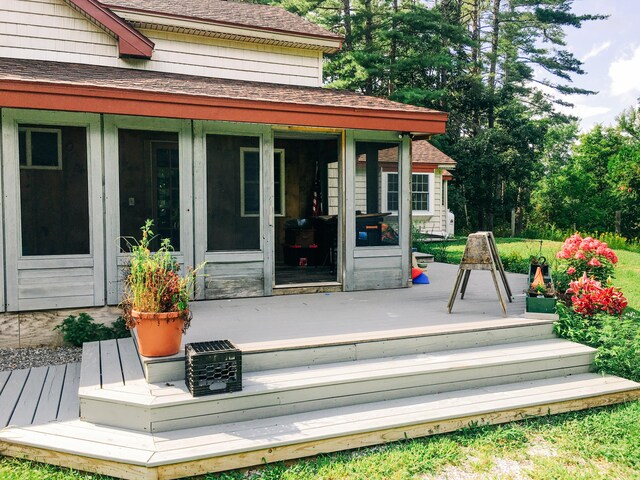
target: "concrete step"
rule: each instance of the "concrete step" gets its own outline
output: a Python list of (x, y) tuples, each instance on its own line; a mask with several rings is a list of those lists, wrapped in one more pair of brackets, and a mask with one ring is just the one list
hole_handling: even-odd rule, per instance
[(469, 389), (354, 405), (209, 426), (201, 426), (156, 434), (102, 426), (81, 421), (56, 422), (0, 431), (0, 451), (7, 455), (54, 463), (128, 479), (172, 479), (269, 463), (447, 432), (475, 425), (488, 425), (630, 401), (640, 398), (640, 384), (615, 377), (588, 373), (583, 374)]
[[(243, 372), (248, 372), (370, 359), (403, 355), (418, 354), (484, 346), (505, 344), (523, 341), (531, 341), (554, 338), (552, 319), (525, 319), (521, 317), (489, 320), (383, 331), (362, 332), (321, 337), (284, 339), (276, 341), (238, 344), (243, 353)], [(158, 358), (140, 357), (148, 383), (171, 382), (184, 379), (184, 350), (175, 356)]]
[[(547, 378), (588, 372), (595, 353), (593, 348), (559, 339), (542, 340), (455, 350), (425, 354), (406, 355), (252, 372), (244, 375), (242, 392), (192, 397), (183, 381), (149, 385), (146, 392), (137, 385), (133, 387), (110, 382), (97, 389), (80, 391), (81, 418), (90, 422), (142, 431), (161, 432), (206, 425), (211, 425), (381, 401), (456, 390)], [(102, 378), (113, 376), (103, 374)]]

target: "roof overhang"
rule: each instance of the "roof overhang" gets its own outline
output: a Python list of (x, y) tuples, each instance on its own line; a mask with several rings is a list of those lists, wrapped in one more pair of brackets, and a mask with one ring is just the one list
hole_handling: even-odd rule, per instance
[(69, 6), (83, 15), (118, 40), (119, 57), (132, 58), (143, 58), (147, 59), (151, 58), (154, 46), (154, 43), (108, 9), (95, 0), (64, 0)]
[(0, 81), (0, 107), (6, 107), (129, 115), (252, 123), (317, 127), (395, 131), (422, 134), (439, 134), (445, 132), (447, 113), (432, 111), (427, 112), (377, 109), (373, 108), (314, 105), (273, 101), (226, 98), (186, 94), (72, 84), (4, 79)]
[(333, 53), (340, 49), (342, 44), (342, 37), (326, 36), (310, 34), (299, 34), (275, 28), (270, 29), (244, 26), (218, 21), (209, 21), (195, 18), (164, 15), (159, 13), (114, 7), (110, 7), (110, 10), (137, 28), (202, 36), (255, 43), (285, 46), (295, 48), (302, 48), (322, 51), (326, 53)]

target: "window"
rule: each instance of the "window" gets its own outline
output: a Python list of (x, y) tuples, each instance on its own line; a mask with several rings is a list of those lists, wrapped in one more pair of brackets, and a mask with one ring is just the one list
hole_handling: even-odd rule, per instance
[(432, 178), (432, 175), (421, 173), (414, 173), (412, 176), (412, 211), (416, 213), (431, 213), (430, 200), (430, 191), (429, 184)]
[(261, 243), (261, 226), (260, 221), (261, 189), (260, 138), (251, 136), (208, 134), (206, 138), (207, 157), (206, 161), (207, 183), (207, 251), (224, 251), (259, 250)]
[(254, 216), (259, 216), (260, 210), (260, 156), (258, 148), (241, 148), (241, 170), (240, 175), (241, 187), (241, 214), (243, 217)]
[[(427, 173), (412, 173), (412, 208), (413, 214), (422, 215), (432, 214), (430, 193), (432, 189), (433, 178), (433, 174)], [(394, 172), (385, 172), (384, 176), (385, 180), (386, 195), (384, 196), (386, 200), (386, 210), (397, 212), (399, 199), (399, 180), (398, 173)]]
[(62, 134), (61, 129), (53, 128), (21, 127), (19, 130), (19, 162), (21, 168), (32, 169), (41, 169), (62, 170)]
[[(20, 197), (20, 212), (22, 251), (22, 256), (90, 254), (89, 181), (88, 177), (87, 132), (85, 127), (62, 126), (55, 128), (49, 127), (19, 126), (19, 149), (20, 175), (19, 179)], [(62, 169), (63, 159), (62, 154), (63, 150), (65, 169)]]
[[(260, 198), (260, 188), (259, 152), (258, 149), (248, 148), (241, 148), (241, 155), (242, 159), (241, 170), (242, 212), (242, 216), (259, 216)], [(285, 164), (284, 149), (274, 149), (274, 212), (275, 216), (285, 216)]]
[(285, 158), (284, 149), (274, 149), (274, 212), (275, 216), (285, 216)]
[(382, 173), (385, 169), (397, 171), (399, 160), (399, 147), (398, 143), (376, 142), (356, 142), (356, 149), (355, 202), (356, 216), (356, 247), (399, 245), (399, 227), (397, 214), (399, 206), (399, 186), (397, 174), (393, 179)]
[(151, 243), (151, 248), (155, 250), (160, 247), (160, 239), (168, 238), (176, 251), (180, 251), (180, 166), (178, 133), (172, 132), (118, 129), (119, 153), (120, 234), (122, 238), (121, 246), (126, 251), (131, 238), (139, 239), (140, 229), (146, 219), (152, 219), (154, 225), (152, 229), (157, 236)]

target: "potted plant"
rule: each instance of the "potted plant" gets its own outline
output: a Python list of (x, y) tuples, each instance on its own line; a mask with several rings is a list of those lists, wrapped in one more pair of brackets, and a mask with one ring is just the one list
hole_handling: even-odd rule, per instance
[(142, 229), (142, 240), (130, 242), (130, 269), (125, 281), (124, 295), (122, 304), (123, 316), (129, 329), (135, 329), (140, 355), (152, 357), (165, 356), (176, 354), (180, 350), (182, 335), (190, 325), (191, 314), (187, 305), (194, 290), (197, 269), (191, 269), (182, 277), (179, 272), (180, 268), (172, 254), (173, 250), (169, 239), (162, 239), (159, 249), (153, 253), (150, 249), (150, 243), (154, 238), (151, 229), (154, 223), (148, 219)]
[(533, 280), (530, 285), (526, 299), (526, 311), (532, 313), (555, 313), (555, 309), (557, 300), (556, 290), (550, 276), (548, 277), (549, 281), (545, 281), (542, 266), (538, 266), (535, 272)]

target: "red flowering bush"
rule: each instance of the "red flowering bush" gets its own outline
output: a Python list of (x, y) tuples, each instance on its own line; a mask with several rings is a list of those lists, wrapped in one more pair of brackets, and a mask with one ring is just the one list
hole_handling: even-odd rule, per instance
[(618, 262), (618, 258), (612, 249), (607, 246), (607, 244), (591, 237), (582, 238), (579, 233), (576, 233), (565, 240), (560, 251), (556, 255), (557, 258), (566, 262), (567, 266), (566, 272), (571, 280), (578, 280), (585, 272), (588, 277), (592, 277), (602, 283), (604, 283), (614, 276), (614, 265)]
[(582, 277), (577, 280), (570, 282), (570, 286), (566, 293), (572, 295), (571, 299), (574, 311), (582, 315), (589, 316), (602, 312), (613, 315), (621, 315), (628, 303), (620, 289), (612, 286), (603, 288), (601, 282), (589, 277), (584, 273)]

